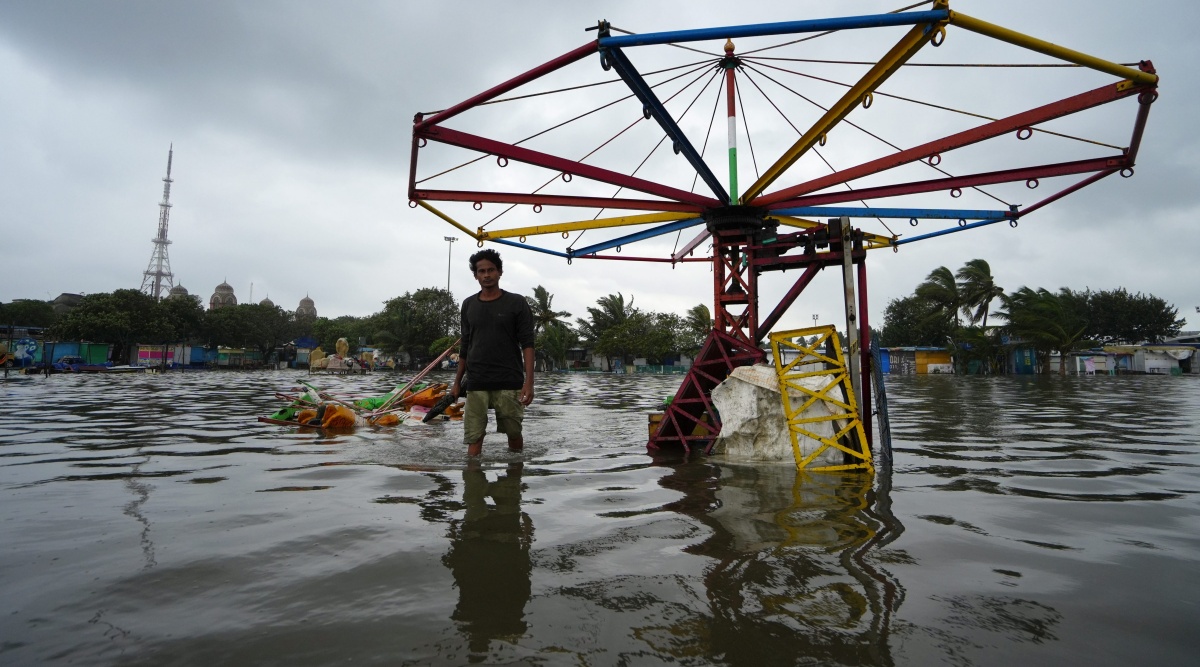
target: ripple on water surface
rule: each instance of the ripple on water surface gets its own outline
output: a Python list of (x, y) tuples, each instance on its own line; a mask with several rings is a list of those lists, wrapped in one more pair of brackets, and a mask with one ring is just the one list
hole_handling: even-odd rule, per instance
[[(538, 374), (537, 401), (527, 410), (525, 452), (508, 453), (501, 436), (489, 435), (481, 462), (465, 460), (461, 424), (446, 423), (328, 435), (256, 423), (279, 404), (274, 395), (312, 377), (294, 372), (60, 376), (0, 385), (0, 488), (5, 510), (0, 520), (0, 664), (312, 664), (660, 664), (1192, 664), (1197, 651), (1194, 599), (1172, 592), (1200, 590), (1197, 485), (1200, 383), (1190, 377), (889, 377), (897, 467), (890, 474), (798, 474), (789, 466), (729, 462), (717, 457), (646, 456), (646, 415), (673, 393), (681, 377)], [(314, 378), (334, 394), (371, 395), (391, 389), (398, 376)]]

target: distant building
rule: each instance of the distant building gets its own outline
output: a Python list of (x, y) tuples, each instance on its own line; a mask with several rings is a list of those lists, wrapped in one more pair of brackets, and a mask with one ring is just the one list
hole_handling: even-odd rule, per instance
[(71, 293), (62, 293), (52, 301), (52, 308), (55, 314), (60, 316), (75, 308), (83, 299), (83, 295)]
[(260, 301), (259, 305), (273, 308), (275, 306), (274, 302), (270, 300), (269, 296)]
[(238, 302), (234, 293), (234, 288), (224, 281), (216, 287), (210, 299), (209, 306), (210, 310), (228, 306), (236, 306)]
[(306, 295), (300, 302), (296, 310), (296, 316), (309, 316), (315, 318), (317, 317), (317, 312), (314, 301)]

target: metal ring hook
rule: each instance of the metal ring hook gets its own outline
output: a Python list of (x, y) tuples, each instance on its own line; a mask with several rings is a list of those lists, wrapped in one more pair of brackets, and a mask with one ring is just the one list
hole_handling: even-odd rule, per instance
[(540, 204), (534, 204), (532, 208), (534, 213), (540, 213), (542, 210), (542, 205)]
[(1038, 187), (1039, 183), (1038, 179), (1028, 179), (1026, 182), (1026, 187), (1030, 189), (1034, 189)]
[(1027, 126), (1017, 129), (1016, 135), (1019, 140), (1026, 140), (1030, 138), (1033, 133), (1033, 129)]
[(572, 178), (571, 174), (566, 172), (563, 172), (561, 176), (562, 180), (565, 182), (571, 182)]
[(417, 144), (418, 148), (422, 148), (426, 146), (427, 142), (426, 138), (422, 137), (418, 137)]
[(619, 254), (620, 253), (622, 252), (622, 246), (619, 245), (615, 247), (615, 252)]
[(473, 203), (473, 209), (477, 211), (481, 210), (483, 206), (482, 202), (477, 201)]
[(873, 93), (867, 92), (862, 101), (862, 108), (867, 109), (871, 107), (873, 103)]
[(477, 241), (477, 247), (482, 248), (484, 245), (484, 241), (481, 239)]
[(928, 157), (928, 162), (931, 166), (935, 166), (939, 165), (942, 159), (940, 154), (936, 153)]
[(1128, 178), (1134, 176), (1134, 169), (1131, 167), (1126, 167), (1120, 171), (1120, 175), (1124, 178)]
[(909, 225), (915, 227), (918, 225), (918, 219), (914, 217), (915, 218), (910, 218)]
[(960, 218), (958, 222), (959, 227), (965, 227), (967, 223), (967, 222), (964, 218)]
[(826, 144), (827, 139), (827, 135), (823, 134), (820, 137), (818, 142), (821, 147), (825, 146)]
[(562, 238), (564, 239), (568, 239), (569, 237), (569, 232), (564, 231), (563, 233), (562, 231)]
[(521, 235), (520, 237), (519, 235), (519, 242), (524, 243), (525, 243), (526, 240), (526, 236), (525, 235)]
[(946, 31), (944, 26), (939, 26), (937, 30), (933, 35), (930, 40), (931, 45), (935, 47), (940, 47), (944, 41), (946, 36)]
[(408, 203), (409, 207), (412, 208), (416, 208), (418, 205), (416, 201), (411, 199), (410, 199)]
[(501, 156), (497, 156), (497, 162), (498, 166), (502, 168), (508, 166), (508, 158)]
[(1009, 223), (1011, 228), (1015, 228), (1018, 226), (1018, 222), (1015, 218), (1009, 221)]
[(952, 198), (958, 198), (962, 196), (962, 189), (955, 187), (950, 190), (950, 194)]

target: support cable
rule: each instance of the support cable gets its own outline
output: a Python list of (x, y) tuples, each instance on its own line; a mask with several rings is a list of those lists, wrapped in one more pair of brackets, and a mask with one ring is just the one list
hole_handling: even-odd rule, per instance
[[(880, 97), (894, 99), (958, 114), (995, 122), (998, 118), (923, 101), (898, 95), (886, 93), (876, 90), (872, 94)], [(851, 88), (850, 84), (775, 66), (761, 61), (763, 59), (750, 59), (751, 62), (756, 62), (765, 67), (807, 78), (844, 87)], [(1093, 140), (1034, 127), (1031, 130), (1049, 135), (1073, 140), (1098, 146), (1120, 151), (1123, 147), (1113, 145)]]
[[(517, 146), (582, 118), (634, 97), (633, 93), (622, 97), (531, 135), (511, 144)], [(486, 154), (453, 167), (416, 181), (415, 184), (420, 184), (467, 166), (491, 156)], [(679, 79), (698, 71), (705, 71), (711, 66), (712, 62), (704, 62), (697, 65), (688, 71), (655, 84), (652, 88), (658, 87)]]
[[(575, 162), (581, 162), (594, 154), (636, 125), (644, 120), (644, 116), (639, 116), (637, 119), (579, 159)], [(689, 88), (702, 78), (703, 72), (667, 99), (668, 102)], [(485, 228), (493, 222), (517, 206), (517, 204), (513, 204), (503, 210), (480, 227), (480, 229)], [(560, 176), (556, 174), (545, 183), (534, 190), (531, 194), (535, 194), (554, 182)], [(702, 92), (708, 84), (701, 88)], [(636, 169), (631, 175), (636, 174)], [(616, 194), (612, 195), (615, 199)]]
[[(680, 115), (678, 120), (682, 120), (687, 114), (709, 86), (713, 83), (720, 71), (714, 71), (714, 73)], [(638, 172), (665, 141), (668, 135), (664, 134), (646, 156), (630, 174), (632, 177)], [(610, 198), (615, 198), (624, 188), (620, 185)], [(575, 238), (576, 243), (588, 230), (582, 230)], [(606, 209), (602, 208), (596, 214), (593, 219), (597, 219)], [(677, 93), (663, 102), (664, 105), (676, 96), (684, 91)]]
[[(522, 95), (485, 101), (474, 106), (483, 106), (521, 100), (529, 98), (565, 92), (617, 83), (622, 83), (621, 78), (613, 79), (557, 89)], [(708, 59), (648, 72), (644, 76), (648, 77), (658, 74), (702, 64), (710, 64)], [(420, 112), (425, 116), (433, 116), (446, 110), (444, 109), (434, 111)], [(720, 57), (714, 56), (718, 61)]]
[[(803, 136), (803, 132), (798, 129), (774, 102), (766, 94), (747, 72), (745, 72), (745, 78), (751, 82), (767, 101), (780, 115), (799, 135)], [(837, 173), (838, 170), (833, 167), (823, 156), (814, 145), (813, 150), (821, 160), (830, 169), (831, 173)], [(894, 231), (884, 222), (882, 218), (876, 217), (876, 220), (893, 236), (895, 236)], [(848, 183), (841, 184), (849, 191), (853, 192), (854, 188)], [(872, 208), (865, 200), (858, 200), (868, 209)]]
[[(825, 107), (816, 102), (751, 65), (747, 65), (747, 68), (760, 75), (822, 110), (827, 111)], [(898, 146), (845, 118), (844, 123), (883, 143), (899, 153), (902, 149)], [(970, 188), (1002, 204), (1007, 207), (1012, 206), (1008, 202), (976, 186)], [(954, 175), (941, 168), (922, 159), (920, 163), (948, 177), (953, 177)]]
[[(712, 129), (715, 120), (715, 116), (721, 100), (721, 91), (719, 85), (717, 88), (717, 94), (714, 101), (714, 105), (710, 121), (700, 153), (700, 157), (703, 158), (706, 152), (707, 145), (711, 137)], [(689, 190), (694, 192), (699, 176), (699, 171), (693, 176), (693, 182)]]

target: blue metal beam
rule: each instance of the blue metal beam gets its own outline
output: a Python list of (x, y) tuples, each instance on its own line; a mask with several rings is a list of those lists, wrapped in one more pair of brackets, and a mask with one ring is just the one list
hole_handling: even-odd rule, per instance
[(668, 223), (648, 230), (627, 235), (605, 242), (579, 249), (568, 249), (567, 257), (580, 257), (612, 248), (658, 236), (705, 223), (703, 218), (695, 218)]
[(488, 238), (485, 242), (495, 243), (534, 251), (569, 259), (570, 255), (562, 252), (546, 249), (531, 245), (499, 239)]
[(618, 48), (647, 45), (698, 41), (770, 35), (793, 34), (941, 22), (949, 19), (949, 10), (932, 10), (928, 11), (858, 16), (721, 27), (701, 29), (603, 37), (599, 39), (599, 47)]
[(943, 219), (984, 219), (1018, 217), (1017, 212), (1000, 210), (966, 210), (942, 209), (831, 207), (796, 207), (771, 211), (771, 214), (794, 216), (872, 218)]
[(658, 123), (683, 155), (722, 203), (728, 204), (730, 200), (728, 193), (691, 144), (650, 87), (619, 48), (602, 49), (601, 55), (605, 62), (612, 66)]
[(991, 219), (929, 233), (905, 239), (895, 241), (892, 245), (897, 246), (921, 240), (964, 231), (975, 228), (993, 224), (1007, 220), (1012, 224), (1015, 220), (1007, 218), (1000, 218), (998, 219)]

